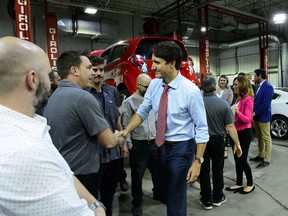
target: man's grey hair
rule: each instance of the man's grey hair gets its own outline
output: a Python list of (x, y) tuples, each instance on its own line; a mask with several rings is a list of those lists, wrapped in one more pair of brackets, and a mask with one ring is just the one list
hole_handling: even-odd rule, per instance
[(211, 93), (215, 91), (216, 89), (216, 79), (214, 77), (210, 76), (205, 76), (207, 77), (204, 77), (201, 83), (201, 89), (202, 89), (204, 93)]

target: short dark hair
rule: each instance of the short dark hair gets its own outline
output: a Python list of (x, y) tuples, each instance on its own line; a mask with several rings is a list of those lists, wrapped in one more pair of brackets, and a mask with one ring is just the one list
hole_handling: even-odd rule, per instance
[(182, 51), (180, 47), (176, 42), (172, 41), (162, 41), (153, 46), (151, 49), (152, 52), (156, 57), (164, 59), (167, 63), (171, 63), (175, 60), (175, 67), (178, 71), (180, 68), (181, 61), (182, 57)]
[(215, 91), (216, 87), (216, 79), (214, 77), (210, 76), (207, 76), (203, 78), (201, 84), (201, 89), (202, 89), (204, 93), (211, 93)]
[(92, 66), (103, 65), (104, 63), (104, 58), (99, 56), (93, 55), (91, 55), (88, 57), (92, 65)]
[(241, 72), (237, 74), (239, 75), (237, 76), (241, 76), (245, 77), (247, 75), (243, 72)]
[(48, 75), (50, 80), (54, 80), (55, 76), (55, 74), (54, 73), (58, 71), (55, 70), (51, 70), (53, 71), (50, 71)]
[(70, 69), (73, 66), (79, 67), (82, 62), (81, 57), (82, 56), (87, 56), (87, 54), (85, 50), (84, 52), (78, 51), (68, 51), (64, 52), (58, 57), (56, 62), (57, 70), (58, 73), (61, 78), (64, 79), (68, 77)]
[(255, 72), (257, 77), (261, 75), (262, 80), (263, 79), (266, 79), (267, 77), (266, 71), (263, 69), (257, 69), (253, 71)]

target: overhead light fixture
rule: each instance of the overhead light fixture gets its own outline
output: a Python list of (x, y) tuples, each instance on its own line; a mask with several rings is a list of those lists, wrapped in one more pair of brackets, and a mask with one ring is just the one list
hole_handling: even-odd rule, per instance
[(202, 26), (204, 27), (201, 27), (201, 32), (206, 32), (206, 27)]
[(273, 22), (276, 24), (278, 24), (285, 23), (286, 19), (286, 14), (282, 13), (283, 14), (275, 14), (273, 18)]
[(65, 24), (61, 19), (57, 22), (58, 26), (65, 26)]
[(97, 11), (97, 9), (93, 7), (86, 7), (84, 12), (88, 14), (95, 14)]

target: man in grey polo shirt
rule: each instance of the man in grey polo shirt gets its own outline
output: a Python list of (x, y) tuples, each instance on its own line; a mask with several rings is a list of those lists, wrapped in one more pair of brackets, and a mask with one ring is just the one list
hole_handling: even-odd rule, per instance
[[(130, 153), (129, 157), (131, 172), (132, 194), (132, 212), (133, 216), (140, 216), (143, 214), (142, 209), (143, 201), (143, 197), (142, 182), (143, 178), (146, 168), (150, 170), (153, 186), (153, 199), (161, 201), (160, 191), (159, 172), (157, 165), (157, 147), (155, 143), (156, 129), (154, 112), (151, 110), (149, 113), (148, 118), (143, 121), (142, 124), (137, 127), (127, 135), (126, 142), (130, 149)], [(122, 122), (124, 129), (128, 124), (130, 119), (137, 111), (144, 99), (144, 96), (149, 85), (151, 81), (151, 77), (146, 74), (140, 74), (137, 78), (136, 89), (135, 93), (122, 102)]]
[(50, 98), (44, 112), (44, 116), (51, 127), (50, 134), (54, 144), (64, 158), (68, 163), (75, 175), (90, 192), (95, 196), (97, 195), (97, 189), (94, 181), (99, 168), (99, 143), (108, 148), (115, 147), (122, 139), (117, 136), (118, 130), (113, 134), (108, 124), (103, 116), (98, 103), (94, 97), (88, 92), (83, 89), (91, 86), (91, 73), (92, 65), (88, 58), (84, 55), (75, 51), (61, 53), (57, 60), (57, 71), (64, 81), (60, 81), (57, 89)]
[[(201, 191), (201, 195), (200, 204), (207, 210), (212, 209), (212, 204), (215, 206), (219, 206), (227, 200), (222, 190), (224, 185), (223, 175), (224, 161), (224, 154), (223, 154), (225, 145), (224, 140), (224, 136), (226, 133), (226, 128), (235, 144), (234, 151), (234, 155), (236, 152), (238, 157), (241, 156), (242, 152), (238, 138), (237, 132), (234, 124), (234, 120), (232, 112), (228, 102), (223, 99), (217, 97), (215, 93), (216, 87), (216, 81), (214, 77), (208, 76), (203, 79), (201, 83), (201, 88), (204, 93), (204, 102), (207, 118), (209, 137), (203, 157), (205, 159), (201, 165), (200, 178)], [(212, 162), (213, 189), (213, 193), (211, 190), (210, 179), (210, 159)], [(211, 201), (211, 197), (213, 198)]]

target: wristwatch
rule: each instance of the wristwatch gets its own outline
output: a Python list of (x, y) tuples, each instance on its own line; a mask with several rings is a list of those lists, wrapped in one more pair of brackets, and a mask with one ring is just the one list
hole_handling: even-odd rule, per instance
[(106, 211), (106, 209), (103, 203), (99, 201), (95, 201), (90, 207), (90, 208), (93, 212), (96, 208), (101, 207)]
[(204, 161), (204, 158), (202, 157), (195, 157), (194, 161), (195, 160), (197, 160), (201, 165)]

